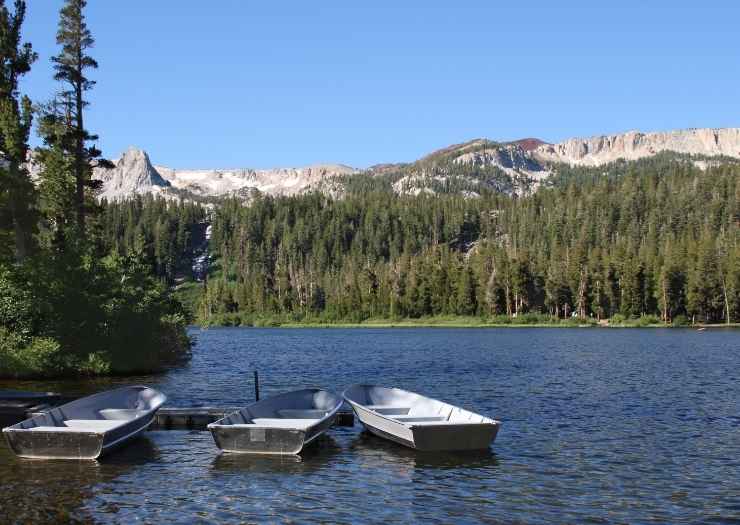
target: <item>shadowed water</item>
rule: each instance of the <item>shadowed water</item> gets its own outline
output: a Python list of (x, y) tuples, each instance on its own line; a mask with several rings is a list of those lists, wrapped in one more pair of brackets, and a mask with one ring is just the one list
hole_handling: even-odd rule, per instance
[(0, 388), (42, 389), (80, 395), (118, 384), (143, 383), (162, 389), (169, 397), (168, 406), (235, 406), (253, 400), (252, 370), (259, 369), (263, 396), (307, 386), (322, 386), (340, 391), (353, 382), (375, 382), (415, 390), (502, 420), (503, 425), (492, 450), (474, 454), (419, 453), (362, 433), (359, 427), (334, 429), (299, 458), (256, 457), (219, 454), (208, 432), (153, 431), (100, 462), (39, 461), (15, 459), (4, 444), (0, 446), (0, 521), (203, 522), (364, 522), (405, 523), (416, 520), (444, 523), (740, 523), (740, 331), (725, 330), (476, 329), (215, 329), (192, 332), (198, 339), (191, 365), (161, 376), (81, 382), (0, 382)]

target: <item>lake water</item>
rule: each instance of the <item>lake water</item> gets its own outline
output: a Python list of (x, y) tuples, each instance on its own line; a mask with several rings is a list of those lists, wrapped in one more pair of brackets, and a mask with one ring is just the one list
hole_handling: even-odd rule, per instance
[(117, 384), (146, 383), (166, 392), (170, 406), (238, 406), (253, 401), (252, 370), (259, 369), (263, 396), (308, 386), (320, 386), (340, 391), (354, 382), (372, 382), (417, 391), (502, 420), (502, 428), (490, 452), (470, 454), (422, 454), (365, 434), (360, 427), (335, 429), (298, 459), (220, 455), (208, 432), (153, 431), (100, 462), (40, 461), (15, 459), (4, 443), (0, 447), (0, 521), (201, 522), (363, 522), (404, 523), (419, 521), (446, 523), (740, 523), (740, 331), (716, 329), (705, 331), (644, 329), (229, 329), (192, 331), (198, 339), (190, 365), (160, 376), (83, 382), (0, 382), (0, 387), (51, 390), (81, 395)]

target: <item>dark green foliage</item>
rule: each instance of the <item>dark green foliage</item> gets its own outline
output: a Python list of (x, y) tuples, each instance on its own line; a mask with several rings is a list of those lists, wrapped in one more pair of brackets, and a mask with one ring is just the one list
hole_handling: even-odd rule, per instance
[(257, 197), (246, 206), (235, 199), (224, 203), (214, 211), (212, 249), (219, 258), (220, 270), (210, 277), (198, 313), (204, 323), (228, 315), (246, 318), (305, 319), (332, 321), (460, 315), (474, 316), (542, 314), (563, 318), (608, 318), (618, 314), (650, 325), (656, 316), (668, 323), (677, 316), (695, 317), (697, 322), (738, 321), (738, 205), (740, 165), (729, 162), (702, 172), (684, 158), (664, 155), (642, 161), (615, 163), (606, 169), (568, 168), (549, 185), (528, 196), (516, 198), (492, 192), (472, 199), (453, 193), (399, 197), (388, 190), (386, 180), (358, 177), (354, 183), (362, 188), (336, 200), (317, 194), (292, 197)]
[(51, 255), (52, 260), (39, 260), (11, 269), (0, 267), (0, 323), (3, 351), (0, 355), (0, 376), (46, 375), (44, 376), (154, 371), (188, 357), (189, 342), (184, 334), (185, 316), (178, 304), (171, 299), (165, 288), (153, 280), (148, 268), (135, 258), (106, 257), (103, 261), (68, 244), (63, 254)]
[(153, 273), (169, 286), (175, 283), (178, 277), (184, 280), (192, 277), (193, 258), (196, 252), (204, 243), (206, 213), (204, 208), (195, 203), (182, 201), (168, 201), (150, 196), (137, 196), (122, 202), (103, 203), (101, 217), (102, 239), (106, 250), (122, 256), (136, 254), (142, 257), (150, 266)]

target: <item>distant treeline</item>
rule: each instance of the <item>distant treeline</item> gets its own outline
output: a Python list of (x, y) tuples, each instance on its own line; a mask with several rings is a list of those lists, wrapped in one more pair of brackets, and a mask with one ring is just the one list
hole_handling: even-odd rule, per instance
[(665, 322), (737, 322), (740, 318), (740, 251), (738, 240), (740, 217), (740, 166), (731, 162), (702, 171), (685, 159), (664, 155), (636, 162), (622, 162), (599, 168), (561, 168), (548, 185), (525, 197), (512, 197), (492, 192), (473, 199), (454, 194), (398, 196), (389, 191), (387, 179), (357, 176), (347, 187), (359, 189), (337, 200), (318, 194), (289, 197), (258, 197), (247, 205), (237, 200), (227, 201), (214, 211), (211, 248), (221, 263), (209, 280), (197, 313), (202, 322), (247, 322), (256, 318), (358, 322), (371, 318), (395, 319), (447, 315), (484, 316), (541, 313), (560, 318), (595, 318), (655, 316)]

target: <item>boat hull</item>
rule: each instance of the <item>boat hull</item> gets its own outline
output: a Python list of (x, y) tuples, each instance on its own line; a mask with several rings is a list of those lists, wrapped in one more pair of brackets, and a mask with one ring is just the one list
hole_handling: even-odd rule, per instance
[(500, 426), (496, 424), (467, 424), (469, 425), (413, 427), (414, 441), (413, 448), (423, 451), (442, 451), (446, 450), (455, 451), (483, 450), (489, 448), (496, 438)]
[(210, 429), (217, 445), (222, 451), (230, 453), (253, 454), (263, 454), (296, 455), (300, 453), (304, 446), (306, 439), (306, 431), (294, 429), (260, 428), (245, 429), (234, 426), (221, 426), (223, 427)]

